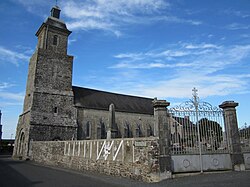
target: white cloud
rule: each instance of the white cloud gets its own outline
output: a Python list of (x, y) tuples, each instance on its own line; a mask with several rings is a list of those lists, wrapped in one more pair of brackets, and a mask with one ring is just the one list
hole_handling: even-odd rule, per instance
[(0, 106), (3, 107), (8, 106), (21, 105), (22, 102), (24, 98), (24, 93), (17, 93), (9, 91), (8, 90), (16, 85), (13, 85), (15, 84), (5, 82), (1, 82), (3, 83), (0, 83), (0, 101), (1, 99)]
[[(207, 68), (210, 73), (222, 69), (226, 66), (237, 63), (242, 59), (250, 55), (250, 45), (239, 45), (226, 47), (213, 44), (209, 44), (204, 43), (200, 44), (183, 44), (181, 43), (173, 47), (171, 44), (171, 48), (164, 49), (144, 52), (132, 53), (124, 53), (118, 54), (113, 57), (117, 58), (120, 62), (119, 62), (111, 67), (115, 68), (135, 68), (142, 67), (140, 68), (158, 67), (162, 68), (164, 67), (168, 68), (175, 67), (182, 67), (193, 66), (193, 70), (202, 68)], [(159, 64), (160, 61), (160, 65), (153, 66), (155, 64)], [(144, 63), (149, 61), (151, 63)]]
[(157, 55), (154, 56), (160, 56), (175, 57), (180, 57), (185, 56), (189, 54), (190, 53), (186, 51), (176, 50), (168, 50), (164, 51), (161, 53)]
[(79, 0), (70, 0), (61, 3), (62, 7), (62, 12), (67, 16), (67, 22), (69, 29), (74, 30), (89, 30), (93, 29), (106, 31), (111, 32), (118, 37), (122, 35), (121, 28), (130, 24), (150, 24), (156, 22), (162, 21), (166, 22), (183, 23), (194, 25), (198, 25), (203, 24), (199, 21), (195, 20), (191, 20), (179, 18), (175, 16), (166, 16), (170, 6), (168, 2), (164, 0), (99, 0), (88, 0), (83, 2)]
[[(1, 107), (5, 108), (6, 106), (6, 108), (10, 106), (22, 106), (23, 104), (23, 102), (15, 102), (17, 101), (13, 102), (2, 102), (1, 100), (0, 105)], [(18, 114), (17, 113), (17, 115), (18, 115)]]
[(168, 5), (165, 1), (161, 0), (107, 0), (100, 0), (86, 1), (84, 2), (75, 0), (71, 0), (66, 2), (62, 2), (62, 10), (68, 19), (68, 28), (72, 30), (90, 30), (92, 29), (108, 31), (113, 33), (118, 37), (122, 35), (121, 31), (119, 29), (120, 26), (124, 24), (139, 22), (141, 17), (145, 18), (145, 16), (151, 15), (154, 13), (158, 13)]
[[(123, 53), (113, 56), (121, 61), (115, 65), (111, 66), (113, 68), (146, 68), (144, 69), (153, 68), (173, 68), (177, 67), (181, 68), (195, 65), (199, 65), (199, 62), (195, 59), (199, 59), (210, 53), (214, 53), (220, 49), (220, 47), (216, 45), (212, 44), (200, 44), (196, 45), (192, 44), (181, 44), (178, 46), (171, 46), (170, 48), (164, 49), (159, 50), (159, 49), (151, 51), (135, 53)], [(151, 63), (145, 63), (149, 61)]]
[(7, 91), (8, 90), (11, 88), (12, 88), (17, 85), (11, 83), (5, 82), (1, 82), (0, 85), (0, 98), (7, 99), (9, 99), (17, 101), (23, 100), (24, 94), (22, 93), (15, 93)]
[(250, 27), (250, 25), (238, 23), (233, 23), (228, 25), (224, 28), (231, 30), (242, 30), (249, 29)]
[(208, 44), (210, 43), (206, 44), (208, 43), (205, 43), (201, 44), (197, 44), (199, 45), (195, 44), (197, 45), (191, 44), (186, 44), (183, 46), (187, 49), (203, 49), (212, 48), (216, 48), (216, 49), (220, 48), (220, 47), (214, 44)]
[(241, 34), (240, 36), (243, 38), (250, 38), (250, 34)]
[(76, 39), (68, 39), (68, 44), (70, 45), (78, 40)]
[(27, 11), (31, 12), (33, 14), (40, 15), (40, 16), (45, 14), (44, 10), (49, 9), (55, 4), (53, 2), (49, 3), (47, 1), (43, 0), (19, 0), (15, 1), (17, 0), (11, 0), (15, 2), (15, 3), (17, 2), (19, 3), (25, 7)]
[(179, 76), (176, 78), (165, 81), (161, 81), (156, 83), (154, 87), (150, 86), (145, 86), (139, 90), (146, 95), (153, 97), (155, 96), (165, 98), (171, 97), (174, 98), (181, 98), (190, 97), (191, 88), (196, 87), (199, 91), (199, 95), (202, 97), (215, 96), (223, 96), (228, 95), (234, 93), (242, 93), (247, 92), (246, 87), (248, 83), (244, 78), (249, 78), (249, 74), (243, 76), (219, 75), (211, 76), (209, 75), (189, 74), (187, 75)]
[(28, 61), (30, 57), (22, 53), (16, 52), (17, 51), (12, 51), (1, 46), (0, 47), (0, 60), (2, 63), (9, 62), (14, 64), (18, 66), (21, 63), (19, 62)]
[[(235, 73), (224, 73), (233, 68), (235, 71), (244, 61), (246, 59), (250, 57), (250, 45), (239, 45), (225, 46), (208, 43), (195, 44), (191, 43), (181, 43), (172, 45), (164, 49), (158, 49), (146, 52), (130, 53), (122, 53), (114, 56), (118, 61), (118, 63), (110, 67), (115, 68), (119, 71), (129, 72), (134, 69), (138, 70), (137, 72), (137, 76), (133, 79), (135, 84), (129, 84), (129, 87), (126, 87), (126, 77), (120, 80), (121, 84), (116, 88), (119, 90), (123, 87), (122, 91), (127, 89), (131, 91), (130, 94), (139, 95), (143, 93), (144, 96), (153, 97), (157, 96), (163, 98), (172, 97), (176, 98), (189, 97), (190, 91), (193, 87), (197, 87), (201, 96), (205, 97), (213, 95), (222, 96), (234, 93), (241, 93), (250, 92), (248, 86), (250, 82), (249, 78), (250, 74), (246, 73), (239, 74)], [(147, 76), (148, 72), (147, 69), (153, 69), (151, 68), (157, 69)], [(171, 57), (170, 59), (165, 57)]]
[(34, 53), (34, 49), (26, 46), (18, 45), (15, 47), (19, 50), (23, 51), (24, 54), (28, 55), (32, 55)]
[(202, 21), (194, 20), (185, 19), (174, 16), (156, 16), (152, 18), (149, 19), (152, 21), (163, 21), (173, 23), (188, 24), (192, 25), (197, 26), (202, 24)]
[(246, 18), (250, 17), (250, 16), (249, 12), (241, 11), (230, 9), (226, 10), (224, 10), (224, 13), (230, 15), (231, 16), (232, 15), (237, 16), (242, 18)]
[[(123, 35), (122, 31), (127, 28), (128, 25), (135, 24), (149, 24), (157, 22), (164, 22), (184, 24), (188, 24), (196, 26), (202, 24), (202, 22), (198, 20), (193, 20), (182, 18), (176, 17), (175, 15), (171, 15), (170, 10), (171, 6), (167, 0), (88, 0), (84, 1), (80, 0), (69, 0), (65, 1), (58, 1), (59, 6), (62, 10), (62, 14), (66, 16), (66, 20), (69, 30), (100, 30), (112, 33), (118, 37)], [(48, 13), (44, 10), (48, 10), (54, 5), (51, 1), (50, 5), (49, 3), (43, 0), (30, 1), (24, 0), (18, 0), (17, 2), (21, 4), (30, 12), (34, 14), (47, 17)]]
[(5, 82), (1, 82), (3, 83), (0, 83), (0, 91), (4, 89), (9, 88), (15, 85), (13, 85), (13, 84)]
[(161, 68), (167, 68), (186, 67), (192, 66), (192, 64), (184, 63), (171, 64), (163, 63), (138, 63), (134, 64), (122, 62), (120, 63), (119, 63), (115, 65), (110, 67), (110, 68), (114, 68), (118, 69), (122, 68), (135, 69), (144, 69)]
[(62, 4), (63, 10), (68, 17), (73, 18), (83, 18), (87, 17), (106, 18), (110, 16), (110, 14), (116, 15), (129, 16), (135, 14), (141, 13), (142, 14), (151, 14), (159, 11), (168, 6), (168, 2), (167, 4), (166, 1), (162, 0), (118, 0), (120, 1), (114, 0), (94, 0), (90, 1), (88, 0), (84, 2), (75, 0), (69, 0), (71, 1), (63, 2)]
[(6, 100), (19, 101), (19, 102), (23, 101), (24, 98), (24, 94), (23, 93), (19, 93), (5, 92), (0, 92), (0, 98), (2, 98)]

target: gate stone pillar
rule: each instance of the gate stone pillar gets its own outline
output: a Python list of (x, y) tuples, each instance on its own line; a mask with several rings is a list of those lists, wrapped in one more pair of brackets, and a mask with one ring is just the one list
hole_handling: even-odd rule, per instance
[(171, 173), (172, 175), (171, 168), (171, 161), (170, 148), (171, 150), (170, 143), (170, 134), (171, 136), (170, 127), (169, 115), (167, 111), (167, 107), (171, 104), (165, 100), (158, 100), (155, 98), (153, 102), (154, 110), (154, 123), (155, 121), (154, 128), (154, 135), (159, 137), (159, 156), (160, 174), (160, 178), (162, 179), (167, 178), (171, 178)]
[(223, 109), (223, 113), (225, 126), (226, 136), (230, 153), (231, 155), (232, 165), (234, 170), (239, 171), (245, 170), (244, 159), (243, 154), (241, 149), (239, 132), (238, 129), (237, 117), (236, 112), (236, 108), (238, 105), (239, 104), (233, 101), (226, 101), (219, 105), (219, 107)]

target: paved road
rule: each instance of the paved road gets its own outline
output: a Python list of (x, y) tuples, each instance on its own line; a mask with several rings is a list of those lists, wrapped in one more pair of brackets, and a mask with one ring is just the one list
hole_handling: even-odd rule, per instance
[(23, 161), (13, 161), (10, 157), (4, 156), (0, 156), (0, 187), (27, 187), (31, 186), (40, 187), (97, 187), (134, 187), (132, 186), (139, 187), (184, 187), (210, 187), (215, 186), (222, 187), (250, 187), (250, 171), (242, 172), (229, 172), (199, 175), (195, 176), (178, 178), (170, 180), (166, 180), (159, 183), (149, 184), (131, 180), (103, 175), (85, 172), (76, 172), (71, 170), (67, 170), (55, 168), (46, 167), (37, 165), (31, 162)]

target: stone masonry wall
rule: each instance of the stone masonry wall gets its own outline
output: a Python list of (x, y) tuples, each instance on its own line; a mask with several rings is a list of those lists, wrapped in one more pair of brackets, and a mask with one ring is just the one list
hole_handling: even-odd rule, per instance
[(75, 136), (77, 129), (76, 127), (66, 126), (45, 125), (41, 124), (34, 124), (36, 125), (31, 124), (30, 127), (30, 133), (29, 138), (36, 141), (46, 141), (65, 140), (72, 140), (76, 138)]
[(154, 138), (127, 138), (125, 139), (99, 140), (69, 141), (53, 141), (41, 142), (37, 141), (31, 143), (31, 159), (36, 162), (48, 165), (79, 170), (88, 170), (115, 176), (119, 176), (126, 177), (147, 182), (154, 182), (159, 181), (159, 171), (158, 156), (159, 154), (158, 139)]
[[(19, 116), (18, 123), (16, 131), (16, 137), (14, 149), (13, 154), (14, 157), (23, 156), (24, 158), (28, 156), (28, 151), (29, 129), (29, 124), (28, 126), (30, 119), (30, 111), (28, 111)], [(22, 135), (23, 137), (23, 141), (22, 143), (20, 139)]]
[[(141, 114), (132, 113), (120, 112), (116, 112), (115, 114), (115, 118), (118, 138), (128, 138), (125, 132), (125, 129), (128, 125), (130, 133), (130, 137), (129, 138), (136, 137), (146, 137), (150, 136), (150, 130), (153, 136), (154, 120), (154, 119), (153, 115)], [(78, 139), (86, 139), (86, 124), (89, 122), (91, 126), (90, 137), (90, 139), (100, 139), (100, 132), (99, 134), (97, 130), (101, 128), (101, 124), (103, 124), (105, 128), (105, 133), (109, 122), (108, 121), (109, 111), (101, 110), (87, 109), (81, 108), (77, 108), (77, 113), (78, 135)], [(136, 128), (140, 128), (140, 134), (136, 132)]]

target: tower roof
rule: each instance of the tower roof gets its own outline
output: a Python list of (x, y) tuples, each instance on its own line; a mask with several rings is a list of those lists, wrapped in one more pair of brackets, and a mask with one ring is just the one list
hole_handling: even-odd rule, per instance
[(71, 34), (71, 31), (68, 30), (66, 25), (63, 20), (60, 19), (60, 11), (61, 11), (59, 7), (58, 6), (54, 6), (53, 8), (52, 6), (51, 12), (51, 16), (49, 16), (46, 20), (40, 27), (36, 33), (36, 36), (38, 36), (41, 31), (44, 28), (42, 27), (48, 26), (62, 31), (63, 32), (67, 33), (68, 35)]
[(52, 6), (51, 12), (51, 16), (56, 18), (59, 19), (60, 19), (60, 11), (61, 11), (59, 7), (57, 5), (53, 7)]

